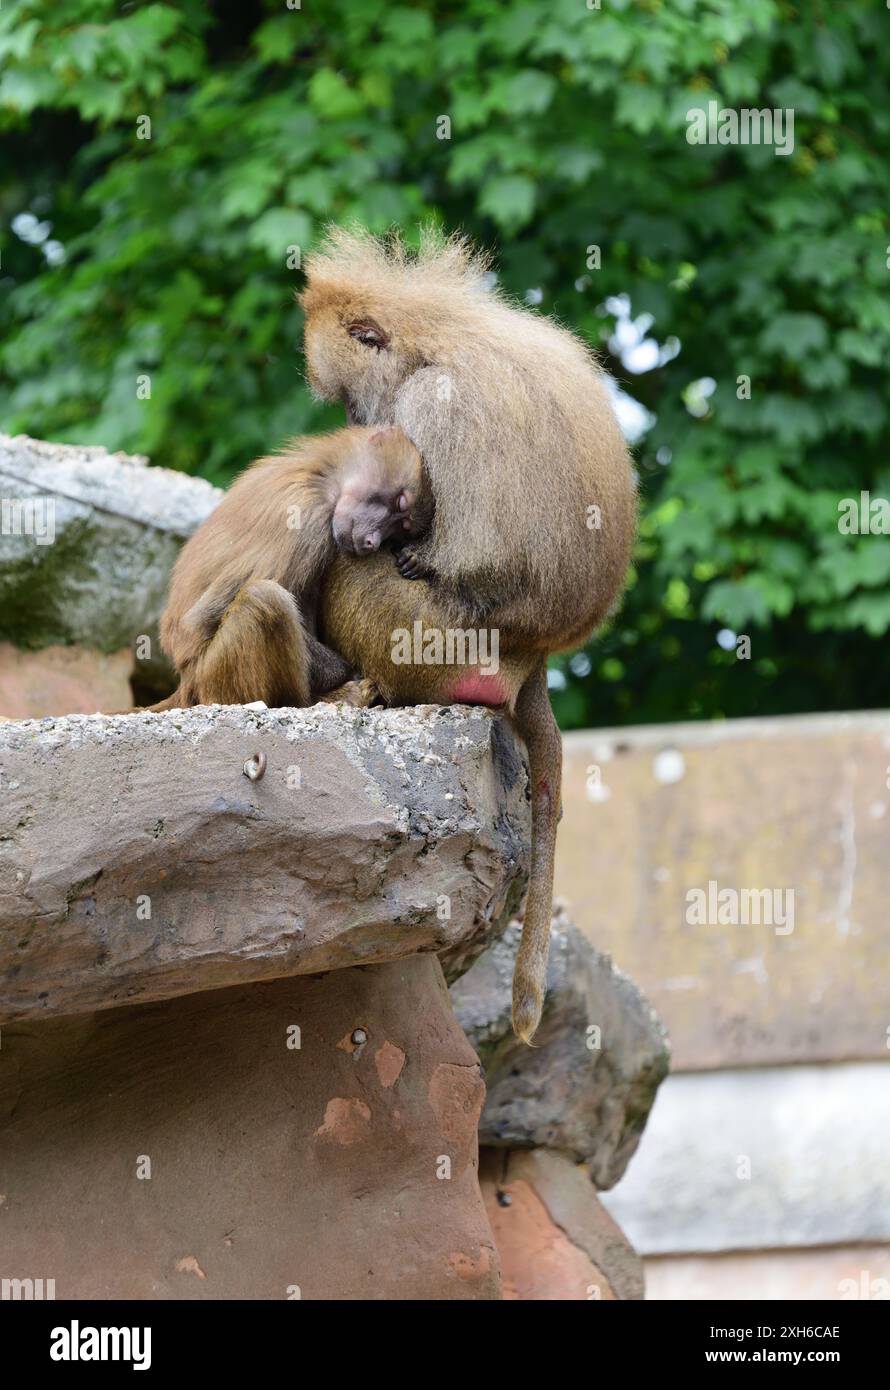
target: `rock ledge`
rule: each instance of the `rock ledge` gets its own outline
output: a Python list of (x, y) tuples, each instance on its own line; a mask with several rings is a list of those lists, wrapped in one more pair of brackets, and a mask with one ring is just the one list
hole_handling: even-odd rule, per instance
[[(487, 712), (464, 707), (367, 710), (324, 704), (301, 710), (216, 706), (156, 715), (80, 716), (0, 724), (0, 1019), (74, 1013), (277, 977), (398, 959), (422, 950), (444, 954), (452, 976), (461, 972), (499, 931), (516, 906), (527, 875), (529, 824), (526, 769), (507, 723)], [(248, 759), (265, 754), (265, 772), (259, 781), (244, 775)]]

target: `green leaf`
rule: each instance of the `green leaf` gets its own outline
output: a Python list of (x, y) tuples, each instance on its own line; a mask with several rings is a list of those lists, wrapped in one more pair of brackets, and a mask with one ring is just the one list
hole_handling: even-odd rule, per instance
[(720, 621), (736, 632), (742, 631), (750, 624), (758, 626), (768, 623), (770, 614), (769, 605), (760, 585), (754, 581), (753, 577), (737, 582), (725, 580), (711, 584), (707, 589), (702, 606), (702, 615), (705, 619)]
[(248, 245), (266, 252), (270, 260), (285, 266), (289, 246), (295, 246), (305, 251), (311, 243), (313, 229), (311, 219), (302, 211), (286, 208), (273, 208), (264, 213), (252, 226), (248, 235)]
[(300, 15), (294, 11), (290, 11), (285, 14), (268, 19), (254, 33), (252, 43), (262, 61), (266, 63), (283, 63), (289, 60), (300, 42), (301, 36)]
[(773, 351), (793, 360), (799, 360), (811, 353), (822, 352), (828, 344), (828, 332), (824, 320), (811, 313), (795, 313), (787, 312), (778, 315), (761, 335), (760, 342), (764, 351)]
[(341, 74), (325, 67), (314, 73), (309, 82), (308, 91), (310, 103), (322, 118), (334, 120), (344, 120), (353, 117), (363, 110), (365, 103), (361, 95), (352, 89)]
[(479, 197), (479, 210), (492, 216), (497, 223), (509, 229), (514, 229), (528, 222), (534, 210), (536, 195), (536, 185), (532, 179), (524, 176), (512, 175), (493, 179), (485, 185)]
[(637, 83), (626, 83), (620, 87), (615, 112), (616, 122), (629, 128), (639, 134), (648, 134), (663, 118), (665, 107), (665, 100), (661, 91), (654, 87)]
[(556, 92), (557, 84), (555, 78), (548, 73), (534, 70), (523, 70), (512, 76), (505, 85), (500, 104), (501, 109), (516, 115), (531, 113), (539, 115), (548, 109)]

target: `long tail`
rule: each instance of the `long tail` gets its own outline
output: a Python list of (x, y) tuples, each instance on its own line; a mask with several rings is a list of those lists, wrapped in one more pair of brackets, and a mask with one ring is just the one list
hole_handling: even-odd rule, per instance
[(561, 737), (552, 710), (547, 689), (546, 661), (542, 661), (521, 688), (514, 716), (515, 723), (527, 746), (531, 781), (532, 837), (531, 869), (521, 941), (514, 970), (512, 1015), (514, 1032), (523, 1042), (530, 1043), (540, 1022), (544, 1001), (551, 928), (555, 843), (560, 810), (562, 751)]

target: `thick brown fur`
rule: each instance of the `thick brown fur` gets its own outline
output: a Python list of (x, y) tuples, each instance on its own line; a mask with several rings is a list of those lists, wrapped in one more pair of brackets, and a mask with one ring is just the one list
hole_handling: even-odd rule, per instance
[(264, 701), (268, 706), (303, 705), (348, 679), (352, 667), (316, 638), (316, 613), (320, 584), (338, 549), (368, 554), (387, 539), (406, 540), (422, 533), (432, 517), (432, 496), (425, 482), (419, 454), (399, 429), (353, 428), (298, 440), (280, 455), (259, 460), (240, 477), (217, 508), (183, 548), (173, 572), (167, 605), (161, 621), (161, 641), (181, 676), (177, 693), (153, 709)]
[(514, 1028), (528, 1042), (541, 1018), (550, 930), (553, 852), (559, 808), (561, 744), (546, 692), (546, 655), (581, 643), (610, 612), (624, 583), (636, 524), (636, 490), (631, 463), (609, 399), (607, 378), (586, 346), (557, 323), (507, 301), (490, 282), (488, 263), (459, 238), (426, 237), (414, 255), (400, 241), (335, 230), (307, 263), (305, 342), (310, 384), (319, 397), (342, 400), (354, 424), (398, 424), (422, 453), (437, 506), (432, 531), (414, 550), (425, 580), (405, 581), (386, 556), (375, 556), (362, 565), (339, 557), (323, 587), (320, 620), (323, 636), (393, 704), (462, 699), (460, 673), (453, 667), (392, 663), (392, 633), (420, 621), (426, 628), (483, 627), (500, 633), (500, 670), (489, 703), (504, 705), (528, 745), (534, 837), (531, 880), (514, 983)]

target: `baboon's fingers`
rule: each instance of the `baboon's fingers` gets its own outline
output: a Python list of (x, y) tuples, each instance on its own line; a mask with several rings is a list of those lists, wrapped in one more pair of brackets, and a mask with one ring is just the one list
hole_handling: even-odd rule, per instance
[(320, 697), (318, 702), (325, 703), (345, 703), (356, 708), (367, 708), (382, 702), (379, 690), (372, 680), (364, 678), (349, 681)]
[(423, 578), (426, 572), (414, 553), (410, 548), (404, 548), (397, 552), (395, 557), (397, 569), (402, 577), (409, 580)]

